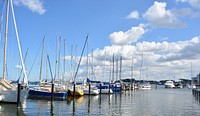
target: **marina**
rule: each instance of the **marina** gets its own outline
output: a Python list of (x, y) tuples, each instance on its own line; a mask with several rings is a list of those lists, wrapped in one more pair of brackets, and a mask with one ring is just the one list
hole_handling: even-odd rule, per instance
[[(3, 57), (0, 61), (0, 88), (0, 116), (59, 116), (155, 116), (198, 116), (200, 113), (200, 89), (199, 56), (200, 37), (198, 31), (189, 32), (196, 29), (196, 26), (199, 22), (200, 6), (196, 0), (176, 0), (176, 2), (162, 1), (149, 1), (144, 4), (140, 1), (135, 2), (109, 1), (105, 4), (101, 6), (102, 1), (80, 1), (78, 2), (62, 0), (57, 1), (29, 0), (0, 0), (0, 57)], [(134, 22), (134, 26), (128, 20), (139, 20)], [(174, 33), (175, 29), (179, 30)], [(38, 15), (31, 15), (35, 13)]]
[[(106, 94), (91, 96), (86, 95), (77, 97), (75, 99), (71, 98), (64, 100), (53, 101), (53, 102), (47, 100), (33, 99), (25, 99), (20, 108), (18, 108), (13, 104), (0, 104), (0, 113), (2, 116), (11, 115), (26, 115), (30, 116), (35, 115), (74, 115), (78, 116), (87, 115), (91, 116), (96, 115), (106, 116), (110, 115), (131, 116), (163, 116), (161, 115), (168, 116), (186, 116), (190, 115), (195, 116), (199, 114), (200, 103), (198, 102), (192, 94), (192, 90), (187, 88), (181, 89), (165, 89), (164, 86), (158, 86), (157, 90), (153, 85), (152, 90), (141, 90), (123, 91), (122, 93)], [(13, 110), (11, 113), (11, 108)]]

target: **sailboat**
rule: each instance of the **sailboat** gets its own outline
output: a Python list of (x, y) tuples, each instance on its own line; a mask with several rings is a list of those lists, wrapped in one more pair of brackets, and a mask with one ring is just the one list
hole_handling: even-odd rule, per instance
[[(0, 80), (0, 102), (9, 103), (18, 103), (18, 101), (19, 99), (21, 103), (22, 101), (26, 96), (28, 92), (28, 91), (27, 87), (28, 83), (26, 72), (25, 66), (24, 63), (22, 56), (22, 52), (19, 38), (17, 28), (15, 17), (13, 6), (12, 0), (7, 0), (6, 15), (6, 22), (5, 20), (6, 28), (4, 42), (4, 53), (3, 70), (3, 76)], [(7, 65), (6, 67), (7, 59), (7, 48), (8, 30), (8, 24), (9, 12), (10, 8), (8, 7), (11, 7), (12, 14), (14, 26), (17, 40), (19, 52), (21, 62), (24, 75), (21, 88), (22, 88), (21, 92), (20, 93), (20, 97), (18, 100), (18, 94), (18, 90), (16, 86), (12, 85), (10, 81), (6, 79), (6, 72)], [(20, 77), (18, 80), (18, 84), (20, 79)], [(20, 85), (19, 83), (18, 86)]]
[[(140, 82), (138, 86), (139, 89), (144, 90), (150, 90), (151, 88), (151, 84), (147, 81), (142, 81), (140, 80)], [(143, 68), (142, 70), (143, 66), (143, 51), (142, 54), (141, 65), (140, 74), (140, 78), (141, 80), (142, 74)], [(148, 77), (148, 76), (147, 75), (147, 77)]]
[[(44, 45), (44, 40), (43, 38), (42, 47), (41, 61), (40, 66), (40, 71), (39, 75), (40, 85), (36, 87), (30, 88), (29, 94), (28, 98), (32, 98), (37, 99), (37, 98), (42, 99), (50, 99), (52, 97), (52, 93), (54, 97), (54, 99), (66, 99), (67, 95), (67, 91), (64, 90), (63, 87), (58, 84), (55, 83), (55, 85), (53, 89), (54, 89), (53, 93), (52, 92), (52, 82), (42, 82), (42, 67), (43, 61)], [(53, 79), (52, 80), (53, 82)]]

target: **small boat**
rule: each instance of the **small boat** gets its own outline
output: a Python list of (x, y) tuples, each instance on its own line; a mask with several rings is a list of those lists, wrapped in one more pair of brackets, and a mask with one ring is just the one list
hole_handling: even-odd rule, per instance
[(117, 92), (118, 92), (122, 91), (122, 87), (120, 83), (114, 83), (110, 85), (112, 86), (111, 87), (112, 91)]
[(164, 85), (165, 85), (165, 88), (175, 88), (174, 82), (170, 80), (166, 81)]
[(69, 89), (69, 95), (73, 95), (72, 96), (74, 95), (74, 92), (76, 97), (77, 96), (83, 96), (84, 95), (84, 91), (82, 90), (80, 85), (76, 86), (75, 87), (75, 92), (74, 91), (74, 86), (71, 86)]
[(150, 90), (151, 88), (151, 84), (148, 82), (143, 82), (139, 84), (139, 89), (144, 90)]
[[(43, 85), (43, 86), (41, 85), (37, 87), (31, 88), (30, 87), (29, 91), (28, 95), (29, 94), (28, 98), (36, 99), (40, 98), (38, 99), (50, 99), (52, 95), (52, 93), (51, 84), (47, 85)], [(67, 95), (67, 92), (63, 91), (63, 89), (58, 86), (56, 86), (55, 84), (54, 89), (53, 95), (54, 99), (58, 100), (62, 100), (66, 99)]]
[(112, 94), (113, 92), (113, 91), (110, 87), (110, 90), (108, 85), (101, 85), (103, 86), (97, 85), (97, 87), (100, 93), (101, 91), (101, 94)]
[[(90, 95), (98, 95), (99, 94), (99, 90), (95, 87), (91, 87), (90, 90)], [(89, 95), (89, 87), (85, 87), (87, 88), (83, 88), (84, 95)]]
[[(6, 80), (2, 79), (0, 79), (0, 85), (1, 83), (0, 88), (0, 102), (3, 103), (17, 103), (17, 97), (18, 93), (17, 95), (18, 92), (17, 87), (16, 87)], [(28, 89), (22, 89), (20, 92), (20, 102), (24, 100), (22, 99), (25, 99), (28, 92)]]

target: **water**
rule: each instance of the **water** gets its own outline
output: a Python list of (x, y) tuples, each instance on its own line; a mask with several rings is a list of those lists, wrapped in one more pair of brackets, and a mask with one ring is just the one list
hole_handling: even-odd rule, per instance
[(21, 108), (16, 109), (16, 105), (10, 104), (0, 104), (0, 115), (3, 116), (17, 116), (15, 115), (21, 116), (25, 115), (32, 116), (39, 115), (37, 116), (54, 115), (63, 116), (70, 115), (79, 116), (86, 115), (91, 116), (95, 115), (102, 116), (119, 116), (117, 115), (124, 116), (198, 116), (200, 113), (200, 105), (193, 95), (190, 89), (170, 89), (158, 88), (156, 91), (156, 89), (140, 91), (127, 91), (122, 93), (118, 93), (110, 95), (86, 96), (79, 97), (74, 100), (69, 98), (68, 100), (62, 101), (54, 101), (52, 104), (50, 101), (42, 100), (38, 100), (26, 99), (23, 103)]

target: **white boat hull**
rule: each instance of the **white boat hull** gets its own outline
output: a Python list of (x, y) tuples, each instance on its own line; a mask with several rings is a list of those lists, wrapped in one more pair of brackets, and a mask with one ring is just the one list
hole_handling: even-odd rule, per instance
[[(17, 92), (19, 91), (15, 90), (2, 90), (4, 91), (0, 91), (0, 102), (9, 103), (17, 103)], [(25, 99), (28, 92), (28, 90), (21, 90), (20, 95), (20, 102), (23, 101), (24, 97)]]
[[(109, 89), (101, 89), (101, 94), (109, 94)], [(110, 91), (111, 95), (113, 92), (111, 88)], [(100, 89), (99, 90), (100, 92)]]
[[(91, 89), (90, 92), (91, 95), (98, 95), (99, 94), (99, 90), (97, 89)], [(89, 95), (89, 88), (85, 88), (84, 90), (83, 88), (83, 91), (85, 95)]]

